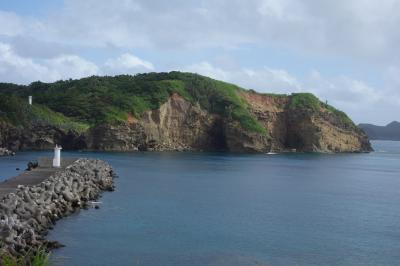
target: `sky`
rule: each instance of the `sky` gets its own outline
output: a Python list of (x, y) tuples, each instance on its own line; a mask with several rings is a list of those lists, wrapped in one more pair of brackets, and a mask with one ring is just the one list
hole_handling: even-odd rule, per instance
[(302, 92), (312, 92), (321, 99), (346, 112), (357, 123), (372, 123), (384, 125), (394, 120), (400, 120), (400, 55), (398, 51), (400, 40), (400, 0), (245, 0), (85, 0), (12, 0), (0, 0), (0, 82), (28, 84), (34, 81), (53, 82), (61, 79), (78, 78), (94, 75), (112, 75), (179, 70), (197, 73), (240, 85), (245, 88), (263, 92), (285, 93)]

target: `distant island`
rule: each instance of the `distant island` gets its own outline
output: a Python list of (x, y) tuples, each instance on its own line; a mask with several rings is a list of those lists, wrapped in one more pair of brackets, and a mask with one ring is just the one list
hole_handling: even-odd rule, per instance
[[(35, 82), (28, 86), (5, 83), (0, 83), (0, 146), (11, 150), (36, 149), (52, 149), (56, 143), (62, 145), (64, 149), (80, 150), (127, 151), (138, 151), (154, 150), (161, 151), (178, 150), (248, 152), (294, 151), (307, 152), (364, 152), (372, 150), (367, 135), (343, 112), (321, 101), (311, 93), (294, 93), (290, 95), (272, 94), (264, 94), (241, 88), (235, 85), (192, 73), (170, 72), (114, 76), (94, 76), (77, 80), (68, 80), (51, 83)], [(33, 103), (27, 101), (32, 95)]]
[(385, 126), (378, 126), (371, 124), (359, 124), (359, 128), (360, 126), (372, 140), (387, 140), (400, 141), (400, 122), (396, 121), (394, 121)]

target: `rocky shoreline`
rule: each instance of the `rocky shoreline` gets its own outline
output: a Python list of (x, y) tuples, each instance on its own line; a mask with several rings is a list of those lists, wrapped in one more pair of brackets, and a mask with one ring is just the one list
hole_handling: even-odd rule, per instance
[(79, 159), (63, 170), (55, 173), (39, 184), (32, 186), (18, 186), (17, 191), (6, 195), (0, 200), (0, 254), (5, 254), (15, 257), (25, 256), (42, 248), (50, 249), (54, 247), (57, 243), (48, 242), (45, 237), (48, 231), (54, 225), (56, 221), (82, 208), (87, 208), (90, 204), (90, 202), (99, 198), (102, 191), (114, 191), (114, 180), (115, 174), (111, 166), (104, 161), (92, 159)]
[(0, 157), (5, 156), (14, 156), (15, 154), (16, 153), (5, 148), (1, 148), (0, 146)]

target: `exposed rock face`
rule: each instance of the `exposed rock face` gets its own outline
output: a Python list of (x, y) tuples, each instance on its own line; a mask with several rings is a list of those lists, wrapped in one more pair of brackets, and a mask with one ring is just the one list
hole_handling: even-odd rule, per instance
[(197, 105), (193, 105), (175, 93), (166, 103), (156, 110), (147, 111), (140, 120), (130, 117), (128, 122), (113, 126), (109, 125), (103, 125), (95, 128), (89, 132), (87, 139), (88, 148), (91, 149), (128, 151), (141, 150), (221, 150), (225, 149), (225, 144), (223, 122), (220, 117), (208, 113), (204, 111)]
[(10, 193), (3, 198), (0, 203), (0, 253), (15, 256), (23, 256), (39, 248), (48, 244), (44, 237), (49, 228), (59, 219), (72, 213), (76, 210), (87, 206), (89, 201), (97, 199), (103, 190), (114, 190), (113, 179), (114, 174), (112, 169), (106, 162), (98, 160), (80, 159), (73, 164), (62, 171), (58, 172), (40, 184), (30, 187), (20, 186), (16, 193)]
[(117, 125), (112, 125), (106, 124), (98, 126), (90, 130), (86, 136), (86, 148), (95, 150), (114, 151), (132, 151), (143, 150), (145, 146), (145, 137), (144, 133), (143, 128), (140, 124), (121, 123)]
[(348, 152), (371, 151), (371, 147), (367, 136), (360, 130), (354, 127), (349, 127), (341, 123), (331, 114), (324, 112), (313, 114), (305, 112), (290, 112), (288, 118), (288, 122), (287, 147), (303, 151), (332, 152)]
[(372, 150), (370, 143), (366, 134), (356, 126), (347, 124), (335, 115), (322, 107), (319, 111), (301, 110), (293, 110), (289, 108), (290, 98), (264, 95), (248, 92), (242, 94), (249, 103), (254, 114), (261, 123), (267, 128), (271, 135), (272, 140), (271, 151), (288, 151), (293, 150), (307, 152), (367, 152)]
[(235, 152), (258, 152), (281, 151), (328, 152), (351, 152), (370, 151), (371, 149), (367, 136), (355, 126), (349, 126), (339, 120), (334, 114), (322, 109), (317, 112), (302, 110), (291, 110), (288, 106), (291, 98), (270, 96), (246, 92), (242, 94), (249, 104), (251, 111), (258, 120), (269, 132), (269, 136), (244, 130), (237, 121), (222, 119), (216, 115), (210, 114), (203, 110), (197, 105), (192, 104), (176, 94), (158, 109), (146, 112), (140, 120), (131, 118), (129, 122), (115, 126), (105, 125), (92, 130), (89, 136), (88, 148), (106, 150), (225, 150)]
[(247, 91), (240, 94), (247, 101), (251, 112), (261, 125), (267, 129), (268, 135), (253, 132), (243, 129), (237, 121), (209, 113), (196, 104), (191, 103), (175, 93), (158, 109), (145, 112), (142, 117), (136, 118), (129, 114), (128, 121), (115, 124), (105, 124), (92, 128), (86, 133), (81, 135), (75, 132), (66, 132), (57, 128), (37, 125), (25, 129), (3, 126), (0, 121), (0, 145), (13, 149), (50, 149), (57, 143), (62, 145), (64, 149), (86, 149), (112, 151), (162, 150), (205, 150), (209, 151), (218, 150), (237, 152), (301, 151), (306, 152), (363, 152), (372, 150), (368, 138), (364, 132), (354, 125), (342, 121), (337, 115), (322, 107), (318, 110), (293, 109), (289, 108), (291, 97), (284, 97), (270, 96)]
[(210, 114), (202, 110), (199, 105), (193, 105), (175, 93), (170, 99), (157, 110), (146, 112), (143, 118), (140, 122), (144, 130), (147, 145), (149, 149), (164, 150), (210, 150), (225, 149), (223, 126), (223, 122), (218, 116)]
[(246, 99), (250, 106), (251, 111), (257, 119), (267, 130), (270, 136), (270, 143), (269, 150), (276, 151), (282, 151), (286, 149), (286, 137), (288, 133), (287, 130), (288, 130), (286, 121), (287, 113), (286, 107), (289, 102), (287, 98), (277, 97), (270, 97), (256, 93), (243, 93), (242, 96)]
[(240, 126), (238, 122), (234, 121), (229, 121), (225, 126), (225, 132), (226, 146), (228, 151), (235, 152), (266, 152), (270, 151), (271, 145), (271, 140), (267, 135), (263, 135), (258, 133), (252, 132), (245, 130)]

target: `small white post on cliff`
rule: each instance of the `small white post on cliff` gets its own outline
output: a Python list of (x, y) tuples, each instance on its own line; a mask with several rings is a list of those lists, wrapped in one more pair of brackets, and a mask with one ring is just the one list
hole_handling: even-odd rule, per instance
[(32, 96), (29, 96), (28, 99), (29, 105), (32, 105)]
[(61, 167), (61, 151), (62, 147), (57, 145), (56, 146), (54, 149), (54, 150), (53, 167), (57, 167), (57, 168)]

